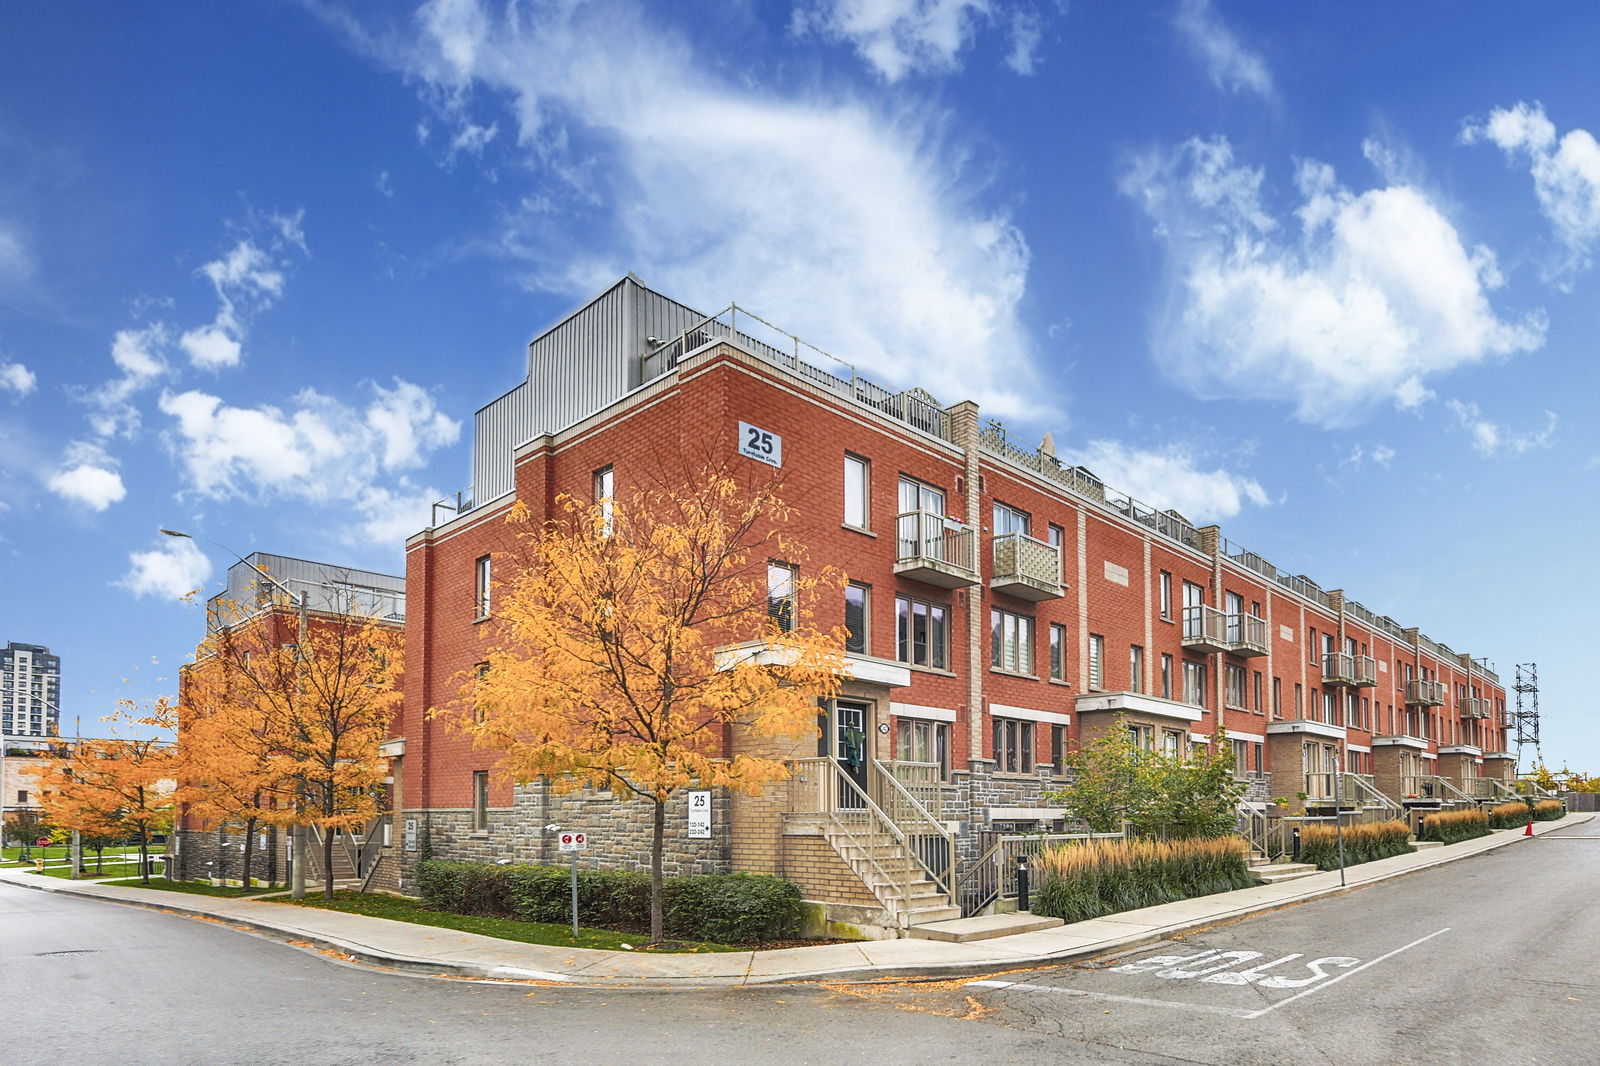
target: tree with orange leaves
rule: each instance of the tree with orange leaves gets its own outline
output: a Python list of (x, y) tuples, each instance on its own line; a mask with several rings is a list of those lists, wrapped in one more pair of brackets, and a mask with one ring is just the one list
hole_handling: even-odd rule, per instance
[[(161, 738), (130, 738), (115, 736), (108, 739), (81, 740), (74, 745), (68, 758), (56, 761), (42, 776), (41, 817), (54, 826), (78, 831), (83, 836), (137, 836), (139, 840), (141, 880), (148, 882), (149, 837), (171, 827), (176, 757), (171, 740)], [(131, 726), (169, 731), (177, 727), (175, 708), (164, 696), (142, 711), (133, 701), (120, 701), (116, 712), (105, 719), (116, 733), (119, 727)]]
[(361, 828), (374, 816), (385, 767), (379, 753), (401, 695), (397, 682), (403, 665), (401, 632), (361, 612), (352, 592), (318, 609), (291, 642), (283, 640), (284, 613), (249, 614), (234, 609), (213, 629), (184, 673), (182, 744), (185, 800), (200, 817), (244, 823), (248, 834), (258, 824), (315, 826), (322, 831), (324, 895), (333, 894), (332, 863), (335, 831)]
[[(815, 626), (813, 601), (821, 588), (838, 588), (843, 579), (829, 567), (805, 574), (794, 567), (801, 550), (778, 531), (791, 515), (773, 480), (747, 485), (720, 468), (704, 468), (688, 479), (688, 490), (643, 489), (626, 502), (560, 497), (552, 522), (518, 532), (523, 564), (497, 596), (494, 647), (479, 675), (467, 680), (460, 703), (447, 711), (477, 745), (499, 752), (498, 771), (520, 783), (547, 776), (557, 792), (602, 787), (652, 804), (650, 941), (661, 943), (665, 808), (671, 796), (690, 785), (753, 792), (789, 773), (783, 761), (725, 750), (726, 738), (734, 728), (751, 737), (798, 737), (817, 728), (818, 701), (837, 693), (843, 669), (843, 632)], [(526, 526), (530, 512), (519, 500), (507, 520)]]

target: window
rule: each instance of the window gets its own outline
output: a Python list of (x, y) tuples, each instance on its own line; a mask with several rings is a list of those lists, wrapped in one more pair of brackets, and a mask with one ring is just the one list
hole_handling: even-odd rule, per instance
[(475, 606), (476, 618), (480, 620), (489, 617), (491, 606), (491, 557), (486, 555), (477, 559), (475, 565)]
[(949, 727), (947, 723), (919, 719), (897, 718), (897, 757), (903, 761), (938, 765), (940, 780), (946, 780), (949, 775)]
[(1165, 730), (1162, 736), (1162, 750), (1165, 755), (1175, 758), (1180, 756), (1183, 752), (1183, 746), (1184, 734), (1176, 731)]
[(1331, 691), (1323, 691), (1323, 722), (1330, 725), (1340, 725), (1338, 718), (1338, 709), (1336, 695)]
[(994, 755), (997, 772), (1018, 773), (1030, 773), (1033, 768), (1033, 742), (1034, 722), (995, 717), (993, 721), (993, 737)]
[[(474, 669), (475, 678), (479, 681), (486, 680), (491, 666), (488, 661), (477, 663)], [(482, 724), (485, 719), (485, 712), (482, 705), (474, 701), (473, 716), (475, 723)]]
[(1184, 689), (1183, 702), (1193, 706), (1205, 707), (1206, 673), (1206, 665), (1186, 659), (1183, 663), (1183, 673)]
[(1237, 708), (1244, 708), (1246, 675), (1245, 668), (1228, 663), (1225, 667), (1225, 702), (1228, 707)]
[(1173, 655), (1163, 653), (1160, 660), (1160, 696), (1165, 699), (1173, 699)]
[(593, 472), (593, 500), (600, 510), (602, 536), (611, 537), (614, 532), (614, 469), (609, 465)]
[(1254, 713), (1260, 714), (1264, 711), (1263, 696), (1263, 675), (1258, 671), (1253, 674), (1253, 691), (1254, 700), (1252, 706)]
[(1309, 662), (1314, 665), (1319, 664), (1318, 649), (1318, 634), (1315, 627), (1309, 627), (1309, 635), (1307, 643)]
[(1089, 642), (1088, 684), (1089, 690), (1101, 690), (1104, 686), (1103, 666), (1104, 660), (1104, 637), (1097, 635), (1090, 635)]
[(847, 453), (844, 457), (844, 508), (843, 521), (845, 525), (861, 529), (869, 529), (869, 464), (867, 460)]
[(472, 791), (473, 807), (472, 829), (481, 831), (487, 829), (488, 821), (489, 771), (475, 771), (473, 775)]
[(1301, 683), (1294, 684), (1293, 701), (1294, 718), (1298, 720), (1303, 718), (1303, 687)]
[(1063, 547), (1064, 539), (1064, 532), (1062, 527), (1054, 524), (1049, 524), (1047, 534), (1047, 542), (1052, 546), (1059, 550)]
[(1234, 777), (1239, 778), (1244, 778), (1248, 772), (1248, 742), (1240, 739), (1233, 739), (1231, 742), (1234, 759)]
[(1061, 725), (1051, 725), (1051, 761), (1052, 773), (1058, 776), (1064, 776), (1066, 772), (1066, 727)]
[(17, 804), (27, 804), (29, 801), (29, 790), (18, 790), (17, 795)]
[(1264, 768), (1263, 763), (1263, 744), (1260, 742), (1253, 742), (1253, 759), (1254, 769), (1257, 774), (1262, 773)]
[(783, 564), (769, 563), (768, 570), (768, 616), (780, 631), (787, 632), (792, 630), (794, 623), (795, 569)]
[(991, 610), (991, 663), (994, 668), (1017, 673), (1032, 674), (1034, 669), (1034, 618), (995, 608)]
[(1052, 623), (1049, 627), (1049, 652), (1050, 658), (1049, 667), (1051, 680), (1063, 681), (1066, 679), (1066, 627), (1060, 624)]
[(1159, 576), (1159, 596), (1160, 618), (1167, 620), (1172, 620), (1172, 573), (1162, 570)]
[(896, 598), (897, 660), (907, 664), (945, 670), (947, 664), (946, 653), (948, 634), (948, 607), (902, 596)]
[(1144, 692), (1143, 671), (1144, 649), (1138, 645), (1130, 645), (1130, 675), (1129, 690), (1136, 693)]
[(1154, 732), (1152, 726), (1133, 723), (1129, 723), (1127, 727), (1130, 743), (1136, 751), (1149, 751), (1154, 749)]
[(1183, 584), (1184, 600), (1184, 608), (1188, 608), (1201, 606), (1204, 602), (1204, 591), (1203, 586), (1185, 580)]
[(845, 590), (845, 622), (846, 634), (845, 651), (853, 653), (868, 654), (868, 607), (869, 591), (867, 586), (856, 583), (849, 583)]
[(1026, 535), (1030, 532), (1030, 519), (1029, 514), (995, 501), (993, 511), (993, 533), (996, 537), (1014, 533)]
[(909, 478), (902, 477), (899, 482), (899, 513), (924, 512), (940, 515), (945, 515), (945, 499), (943, 491)]

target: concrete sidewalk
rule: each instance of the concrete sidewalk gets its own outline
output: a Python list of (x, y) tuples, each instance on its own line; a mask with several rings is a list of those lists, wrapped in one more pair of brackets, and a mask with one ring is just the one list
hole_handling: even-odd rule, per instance
[[(1346, 872), (1347, 886), (1341, 888), (1337, 872), (1167, 904), (1045, 930), (968, 943), (905, 939), (761, 951), (678, 955), (529, 945), (445, 929), (280, 903), (206, 896), (64, 880), (13, 869), (0, 869), (0, 883), (164, 910), (327, 950), (370, 965), (428, 975), (519, 981), (546, 981), (581, 987), (690, 988), (823, 980), (850, 981), (977, 974), (1092, 956), (1157, 941), (1182, 932), (1343, 891), (1478, 854), (1525, 839), (1521, 830), (1500, 830), (1482, 838), (1355, 866)], [(1589, 822), (1594, 814), (1570, 814), (1560, 821), (1535, 823), (1535, 835)]]

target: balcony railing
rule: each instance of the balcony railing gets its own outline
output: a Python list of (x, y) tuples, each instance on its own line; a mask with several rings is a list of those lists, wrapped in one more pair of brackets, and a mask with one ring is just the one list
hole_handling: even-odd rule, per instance
[(897, 551), (895, 573), (926, 583), (948, 588), (964, 587), (978, 583), (974, 531), (966, 525), (932, 512), (914, 511), (898, 515), (896, 525)]
[(996, 535), (993, 542), (993, 576), (989, 585), (995, 591), (1033, 601), (1057, 598), (1063, 595), (1061, 553), (1059, 547), (1018, 532)]
[(1485, 698), (1467, 698), (1461, 701), (1460, 716), (1465, 719), (1487, 719), (1491, 717), (1491, 708), (1490, 701)]
[(1267, 654), (1267, 633), (1265, 620), (1241, 613), (1226, 613), (1217, 608), (1201, 605), (1183, 608), (1183, 643), (1185, 647), (1212, 652), (1228, 652), (1244, 656), (1258, 656)]
[(1336, 652), (1325, 655), (1323, 664), (1324, 684), (1331, 685), (1362, 686), (1376, 686), (1376, 664), (1374, 658), (1368, 655), (1353, 655), (1348, 653)]
[(1437, 681), (1414, 679), (1406, 682), (1406, 701), (1407, 705), (1430, 706), (1441, 706), (1445, 701), (1446, 693), (1444, 684)]

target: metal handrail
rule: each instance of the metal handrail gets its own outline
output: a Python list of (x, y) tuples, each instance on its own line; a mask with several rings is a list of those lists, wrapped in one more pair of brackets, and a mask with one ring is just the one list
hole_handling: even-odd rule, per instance
[(1453, 804), (1475, 804), (1474, 800), (1447, 778), (1437, 775), (1424, 775), (1423, 780), (1432, 784), (1439, 789), (1440, 796), (1445, 802)]
[[(911, 854), (923, 868), (938, 889), (948, 896), (952, 890), (952, 866), (955, 847), (954, 834), (912, 794), (893, 772), (874, 758), (870, 764), (874, 772), (868, 780), (878, 784), (882, 801), (879, 806), (901, 831)], [(927, 846), (930, 838), (938, 843), (931, 847)]]
[(1347, 679), (1358, 685), (1376, 685), (1376, 663), (1371, 655), (1353, 655), (1347, 652), (1333, 652), (1325, 655), (1323, 661), (1324, 681), (1341, 680)]
[[(903, 831), (872, 799), (832, 756), (796, 760), (797, 771), (817, 770), (819, 780), (814, 811), (792, 812), (815, 814), (826, 817), (830, 824), (846, 836), (865, 862), (876, 872), (883, 886), (898, 889), (903, 907), (909, 909), (912, 884), (912, 864), (906, 864), (904, 875), (898, 878), (885, 869), (875, 852), (873, 844), (861, 838), (852, 826), (853, 822), (875, 834), (891, 837), (903, 854), (916, 859), (915, 852)], [(845, 792), (860, 803), (858, 807), (829, 801), (828, 797), (841, 797)]]
[(1406, 682), (1406, 700), (1407, 704), (1442, 706), (1446, 697), (1446, 690), (1443, 683), (1435, 680), (1411, 679)]
[(933, 512), (913, 511), (898, 514), (896, 519), (897, 563), (906, 563), (926, 559), (976, 574), (975, 540), (972, 529), (964, 524)]
[(1403, 807), (1378, 789), (1373, 779), (1368, 775), (1345, 772), (1342, 779), (1342, 783), (1347, 796), (1353, 794), (1367, 805), (1376, 805), (1382, 807), (1385, 813), (1397, 818), (1403, 817), (1404, 811)]
[(1016, 860), (1021, 856), (1034, 857), (1048, 846), (1108, 839), (1123, 840), (1126, 836), (1122, 832), (1091, 833), (1006, 835), (998, 838), (966, 870), (956, 882), (956, 900), (966, 918), (981, 912), (997, 900), (1017, 897), (1018, 892), (1016, 877)]

